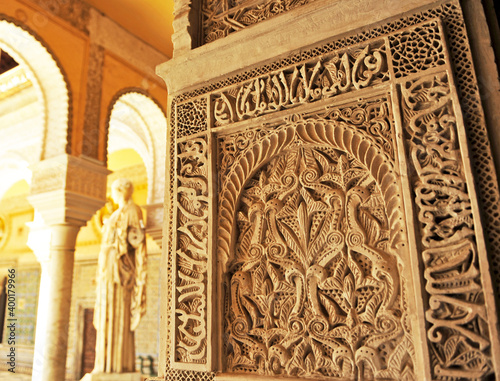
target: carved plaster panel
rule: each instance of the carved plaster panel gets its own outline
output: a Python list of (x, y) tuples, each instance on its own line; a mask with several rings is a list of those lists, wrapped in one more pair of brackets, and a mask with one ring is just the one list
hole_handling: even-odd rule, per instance
[(175, 285), (176, 298), (175, 315), (175, 330), (178, 334), (175, 341), (175, 360), (180, 362), (205, 363), (207, 347), (207, 285), (208, 263), (208, 214), (209, 216), (207, 140), (203, 137), (199, 137), (179, 144), (177, 155), (177, 226), (175, 262), (175, 272), (176, 276)]
[(402, 104), (407, 151), (409, 156), (410, 178), (415, 195), (414, 201), (419, 223), (418, 234), (423, 247), (421, 254), (424, 266), (425, 288), (429, 296), (426, 312), (426, 319), (429, 325), (428, 336), (432, 364), (435, 375), (441, 377), (474, 379), (482, 377), (493, 371), (487, 308), (479, 263), (478, 232), (475, 227), (473, 207), (470, 197), (459, 140), (457, 125), (458, 121), (453, 108), (452, 92), (447, 74), (438, 73), (401, 84)]
[[(485, 234), (490, 242), (499, 242), (500, 236), (493, 222), (480, 223), (479, 204), (488, 217), (496, 213), (490, 198), (498, 199), (490, 151), (481, 110), (460, 11), (452, 1), (381, 26), (318, 46), (173, 98), (171, 160), (177, 166), (170, 172), (176, 188), (171, 190), (172, 219), (168, 233), (174, 248), (169, 255), (173, 264), (170, 337), (173, 347), (166, 373), (184, 369), (240, 374), (242, 378), (249, 374), (376, 380), (486, 380), (493, 376), (500, 361), (499, 343), (487, 249), (493, 257), (500, 247), (486, 247)], [(469, 156), (468, 142), (480, 187), (476, 193)], [(209, 360), (212, 352), (222, 359), (218, 364)], [(218, 170), (209, 176), (211, 164)], [(208, 307), (215, 300), (214, 314)]]
[[(229, 336), (226, 343), (227, 370), (231, 372), (255, 372), (273, 375), (284, 374), (305, 377), (319, 376), (368, 379), (389, 378), (414, 379), (414, 353), (408, 318), (407, 302), (398, 263), (405, 244), (402, 234), (400, 203), (397, 196), (398, 188), (392, 164), (377, 146), (346, 124), (309, 118), (293, 123), (275, 134), (268, 134), (269, 140), (283, 131), (282, 154), (274, 158), (246, 182), (240, 193), (240, 204), (236, 209), (236, 243), (229, 246), (236, 248), (227, 265), (226, 325), (225, 330)], [(226, 215), (225, 204), (237, 186), (229, 180), (222, 187), (220, 215)], [(225, 222), (220, 222), (220, 258), (227, 235)], [(255, 168), (245, 160), (251, 155), (247, 153), (236, 169)]]

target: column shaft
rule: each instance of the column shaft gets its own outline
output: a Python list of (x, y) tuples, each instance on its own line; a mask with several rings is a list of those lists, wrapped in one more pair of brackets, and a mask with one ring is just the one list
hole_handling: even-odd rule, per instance
[(76, 237), (79, 230), (79, 226), (64, 224), (52, 225), (52, 235), (49, 267), (49, 280), (50, 286), (48, 290), (40, 290), (41, 293), (49, 293), (45, 309), (46, 317), (46, 324), (42, 381), (64, 380), (66, 362), (72, 286), (74, 256)]

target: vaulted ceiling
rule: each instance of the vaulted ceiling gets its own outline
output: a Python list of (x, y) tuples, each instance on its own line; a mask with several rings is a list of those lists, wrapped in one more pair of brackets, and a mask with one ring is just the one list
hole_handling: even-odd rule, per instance
[(84, 0), (88, 3), (112, 19), (126, 29), (164, 54), (170, 57), (172, 56), (172, 47), (171, 36), (173, 32), (172, 24), (173, 18), (173, 6), (174, 0)]

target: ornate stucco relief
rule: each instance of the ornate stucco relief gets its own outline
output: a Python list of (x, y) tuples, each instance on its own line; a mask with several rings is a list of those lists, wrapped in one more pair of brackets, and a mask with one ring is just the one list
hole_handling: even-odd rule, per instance
[(177, 333), (174, 349), (175, 359), (181, 362), (187, 362), (202, 363), (206, 362), (207, 340), (207, 319), (206, 314), (207, 306), (208, 228), (208, 184), (207, 141), (203, 136), (179, 144), (177, 156), (177, 238), (175, 270), (176, 274), (175, 286), (176, 298), (175, 314), (176, 318), (175, 329)]
[(453, 110), (452, 93), (446, 72), (402, 83), (401, 87), (405, 134), (408, 152), (412, 186), (415, 193), (414, 201), (417, 209), (419, 225), (418, 231), (423, 248), (421, 253), (424, 266), (425, 288), (429, 296), (425, 314), (429, 327), (427, 335), (434, 374), (439, 377), (457, 379), (477, 379), (493, 371), (486, 304), (478, 259), (480, 255), (476, 241), (482, 234), (475, 230), (474, 217), (459, 144), (457, 125), (458, 121)]
[(313, 1), (314, 0), (262, 0), (258, 1), (248, 0), (225, 0), (221, 1), (209, 0), (204, 0), (202, 7), (203, 29), (203, 43), (207, 43), (224, 37), (234, 32), (242, 29), (280, 14), (291, 10)]
[[(470, 62), (463, 52), (467, 49), (459, 7), (449, 3), (355, 35), (334, 41), (178, 96), (174, 101), (177, 145), (212, 138), (216, 143), (205, 148), (207, 162), (217, 162), (216, 187), (207, 193), (207, 211), (216, 196), (217, 205), (206, 219), (216, 221), (215, 251), (206, 243), (207, 257), (201, 263), (217, 259), (216, 269), (207, 267), (207, 280), (212, 273), (221, 314), (207, 317), (206, 331), (196, 324), (199, 333), (213, 338), (209, 318), (214, 320), (221, 338), (206, 349), (217, 352), (223, 358), (220, 371), (233, 373), (368, 379), (418, 379), (423, 371), (429, 378), (443, 380), (486, 379), (492, 375), (499, 355), (495, 317), (487, 310), (494, 307), (490, 276), (481, 264), (488, 262), (482, 229), (476, 227), (479, 216), (468, 156), (457, 136), (471, 136), (474, 157), (480, 158), (479, 196), (498, 197), (498, 191), (488, 176), (481, 178), (488, 167), (481, 155), (489, 150), (488, 142), (478, 138), (485, 130)], [(201, 362), (190, 356), (169, 363), (171, 369)], [(172, 339), (178, 346), (185, 336), (176, 330), (179, 321), (174, 312)], [(468, 95), (461, 105), (465, 121), (456, 116), (457, 98)], [(485, 226), (490, 239), (496, 240), (494, 226)], [(410, 315), (423, 317), (425, 321), (408, 323)], [(182, 294), (179, 290), (172, 300), (174, 310)], [(456, 87), (450, 85), (449, 74), (455, 72)], [(495, 213), (489, 201), (484, 213)], [(422, 294), (408, 296), (410, 290), (422, 290)], [(215, 296), (207, 291), (204, 297), (208, 302)], [(446, 48), (445, 35), (449, 36), (450, 51)], [(182, 234), (177, 232), (173, 239), (177, 243)], [(208, 361), (204, 370), (215, 370)], [(409, 236), (417, 245), (408, 247)], [(198, 262), (190, 261), (191, 270)]]
[[(222, 189), (219, 259), (227, 246), (236, 248), (227, 263), (226, 327), (229, 337), (226, 344), (227, 371), (294, 375), (303, 377), (312, 376), (414, 379), (414, 353), (408, 320), (407, 301), (403, 293), (404, 283), (399, 271), (401, 264), (399, 256), (405, 245), (402, 226), (401, 204), (393, 163), (374, 140), (345, 123), (310, 117), (269, 133), (260, 132), (266, 137), (251, 142), (248, 150), (242, 150), (242, 159), (233, 166), (239, 178), (247, 180), (241, 190), (237, 179), (230, 174)], [(231, 244), (227, 227), (233, 225), (222, 216), (234, 215), (227, 210), (238, 191), (241, 200), (236, 208), (237, 243)], [(259, 157), (264, 163), (268, 157), (275, 157), (251, 178), (244, 175), (260, 165)]]

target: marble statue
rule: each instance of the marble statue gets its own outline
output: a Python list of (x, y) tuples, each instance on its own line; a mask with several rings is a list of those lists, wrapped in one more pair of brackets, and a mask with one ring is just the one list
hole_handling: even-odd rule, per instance
[(97, 331), (95, 366), (92, 373), (123, 373), (135, 371), (135, 359), (134, 332), (145, 312), (146, 306), (146, 295), (145, 291), (146, 275), (146, 243), (143, 217), (140, 207), (132, 201), (133, 186), (129, 179), (117, 179), (112, 186), (112, 197), (119, 207), (112, 214), (103, 226), (102, 242), (98, 260), (97, 279), (97, 294), (94, 315), (94, 325)]

